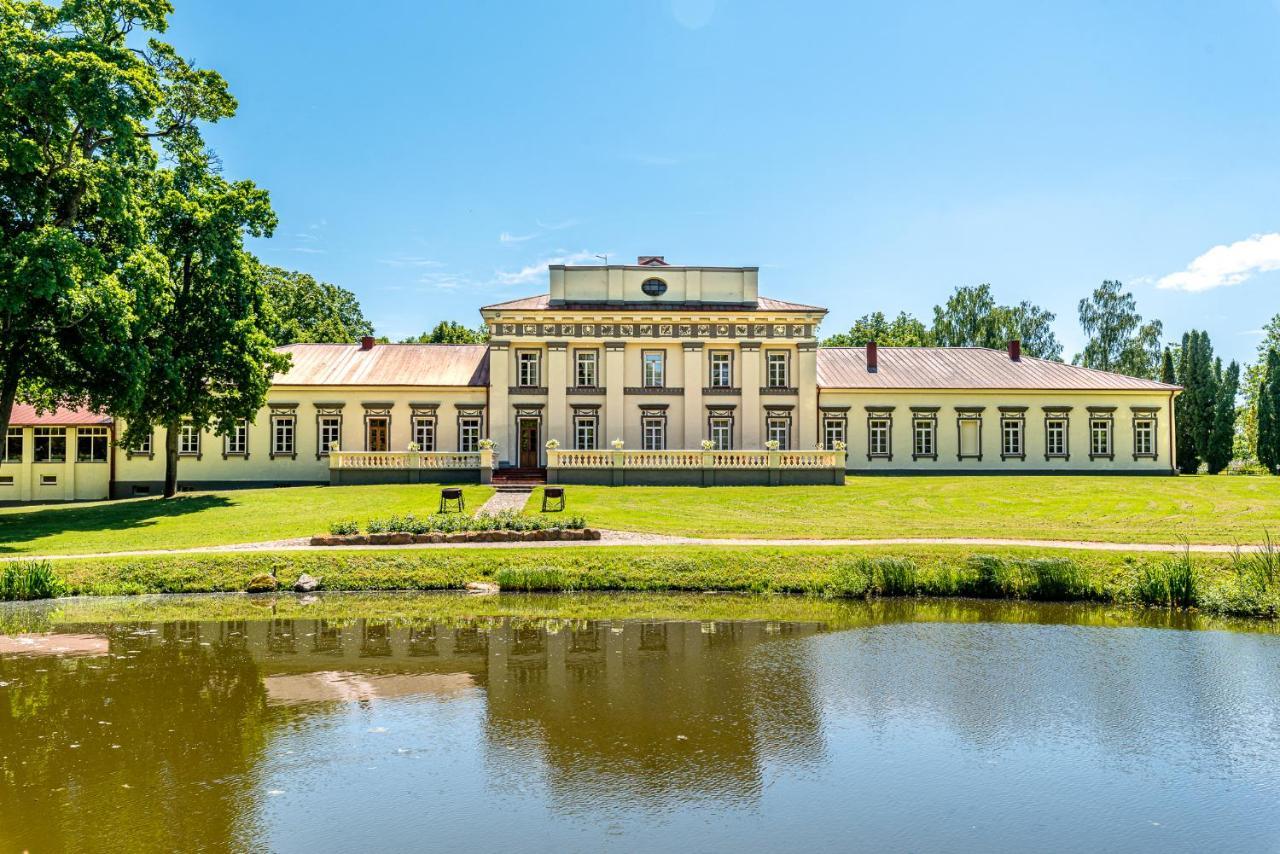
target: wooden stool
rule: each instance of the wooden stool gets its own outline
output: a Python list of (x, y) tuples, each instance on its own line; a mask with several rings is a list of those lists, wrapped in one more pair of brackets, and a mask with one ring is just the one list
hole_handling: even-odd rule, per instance
[(543, 491), (542, 512), (549, 512), (549, 501), (553, 500), (557, 502), (554, 511), (563, 511), (565, 508), (565, 491), (564, 487), (554, 486), (546, 486)]
[(461, 512), (465, 510), (465, 502), (462, 489), (457, 487), (448, 487), (441, 490), (440, 498), (439, 513), (444, 513), (448, 512), (448, 502), (456, 502), (456, 511)]

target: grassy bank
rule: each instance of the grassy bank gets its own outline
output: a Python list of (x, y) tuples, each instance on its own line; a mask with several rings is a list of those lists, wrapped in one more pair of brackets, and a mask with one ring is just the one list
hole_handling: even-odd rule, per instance
[[(352, 520), (364, 525), (370, 518), (412, 514), (428, 516), (438, 509), (440, 486), (430, 484), (327, 487), (323, 486), (236, 490), (188, 493), (171, 499), (145, 498), (106, 502), (0, 508), (0, 555), (92, 553), (157, 549), (172, 549), (257, 542), (313, 535), (327, 530), (335, 521)], [(493, 492), (492, 487), (465, 486), (464, 495), (469, 513), (479, 508)]]
[[(1118, 542), (1177, 542), (1184, 537), (1196, 544), (1260, 543), (1264, 530), (1280, 531), (1280, 477), (1168, 476), (941, 475), (937, 476), (852, 476), (844, 486), (762, 487), (568, 487), (569, 510), (584, 515), (592, 527), (702, 537), (771, 538), (993, 537)], [(541, 507), (540, 493), (535, 492), (527, 508)]]
[(827, 547), (735, 547), (567, 548), (554, 550), (428, 550), (174, 555), (58, 562), (56, 570), (68, 593), (93, 595), (241, 591), (253, 576), (271, 572), (287, 585), (303, 572), (322, 577), (325, 590), (425, 590), (461, 588), (469, 581), (494, 580), (506, 590), (541, 591), (723, 591), (761, 593), (796, 593), (825, 598), (952, 596), (1107, 603), (1199, 608), (1209, 613), (1274, 617), (1280, 600), (1280, 580), (1223, 556), (1199, 557), (1025, 549), (978, 550), (956, 546), (854, 549)]

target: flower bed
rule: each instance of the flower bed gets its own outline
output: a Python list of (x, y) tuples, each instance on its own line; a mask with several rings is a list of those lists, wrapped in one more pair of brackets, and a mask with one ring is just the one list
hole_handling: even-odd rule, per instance
[(312, 537), (311, 545), (401, 545), (415, 543), (496, 542), (600, 539), (600, 532), (587, 529), (584, 518), (580, 516), (559, 517), (527, 516), (511, 510), (496, 514), (480, 514), (474, 517), (458, 514), (438, 514), (420, 518), (410, 514), (370, 520), (362, 529), (355, 521), (342, 521), (331, 524), (328, 536)]
[(405, 532), (316, 536), (311, 539), (310, 544), (316, 546), (372, 545), (443, 544), (454, 543), (497, 542), (568, 541), (585, 541), (601, 539), (601, 531), (587, 528), (548, 528), (535, 530), (493, 530), (421, 533), (413, 534)]

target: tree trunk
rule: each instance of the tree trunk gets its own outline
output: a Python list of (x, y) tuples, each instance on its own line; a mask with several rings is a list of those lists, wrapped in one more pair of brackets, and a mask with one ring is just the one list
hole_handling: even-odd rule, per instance
[(178, 442), (180, 426), (180, 422), (172, 422), (166, 426), (165, 461), (165, 478), (163, 496), (167, 498), (175, 497), (177, 490)]
[(5, 363), (0, 369), (0, 442), (4, 443), (0, 448), (0, 465), (3, 465), (6, 455), (8, 429), (16, 396), (19, 374), (17, 363), (20, 357), (15, 346), (9, 353)]

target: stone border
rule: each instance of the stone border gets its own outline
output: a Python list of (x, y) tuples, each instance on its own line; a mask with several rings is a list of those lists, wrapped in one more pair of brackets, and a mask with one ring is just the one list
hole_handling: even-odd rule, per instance
[(382, 533), (363, 535), (317, 535), (310, 539), (310, 546), (397, 545), (428, 544), (562, 541), (586, 541), (601, 540), (602, 532), (596, 529), (570, 529), (552, 528), (540, 530), (524, 531), (508, 530), (413, 534), (407, 533)]

